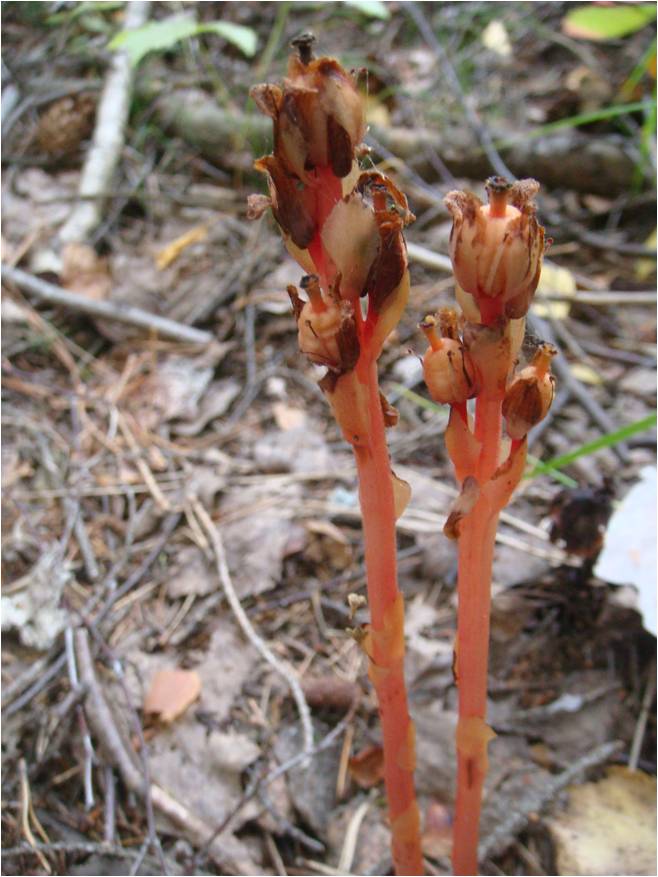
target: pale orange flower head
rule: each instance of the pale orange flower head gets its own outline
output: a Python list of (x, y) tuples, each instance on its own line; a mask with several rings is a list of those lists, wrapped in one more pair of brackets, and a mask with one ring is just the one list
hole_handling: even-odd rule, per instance
[(457, 191), (449, 192), (444, 200), (453, 218), (450, 246), (453, 268), (457, 282), (463, 290), (474, 298), (482, 314), (483, 323), (502, 315), (512, 318), (519, 318), (527, 312), (539, 280), (544, 249), (544, 229), (536, 220), (533, 198), (540, 185), (533, 180), (523, 180), (511, 185), (501, 177), (492, 177), (487, 182), (488, 204), (484, 204), (472, 193)]

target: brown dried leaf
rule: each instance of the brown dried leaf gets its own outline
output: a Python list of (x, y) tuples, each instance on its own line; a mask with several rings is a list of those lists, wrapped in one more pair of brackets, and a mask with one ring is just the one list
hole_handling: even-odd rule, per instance
[(225, 492), (220, 507), (225, 523), (222, 530), (229, 567), (236, 591), (241, 598), (265, 592), (280, 584), (282, 563), (290, 535), (294, 527), (291, 515), (298, 506), (301, 491), (298, 483), (282, 487), (276, 486), (274, 494), (265, 486), (243, 487)]
[(640, 772), (633, 772), (623, 766), (611, 766), (604, 780), (569, 787), (569, 808), (548, 823), (556, 846), (558, 871), (562, 874), (584, 875), (617, 874), (651, 875), (656, 873), (656, 778)]
[(353, 553), (351, 545), (344, 533), (334, 524), (330, 521), (315, 519), (311, 519), (305, 522), (305, 526), (311, 537), (305, 549), (305, 557), (317, 563), (322, 564), (324, 568), (331, 570), (339, 570), (346, 569), (353, 562)]
[(165, 669), (156, 673), (153, 679), (149, 690), (145, 697), (143, 708), (145, 714), (155, 714), (163, 723), (169, 723), (184, 713), (187, 709), (198, 697), (201, 691), (201, 681), (199, 676), (196, 672), (176, 669)]
[(372, 788), (384, 779), (384, 761), (383, 748), (379, 745), (367, 747), (360, 752), (350, 758), (348, 767), (351, 776), (360, 787), (365, 788)]
[(425, 815), (424, 828), (421, 839), (423, 853), (428, 857), (437, 859), (450, 855), (452, 847), (452, 823), (450, 810), (446, 805), (436, 801), (431, 801), (427, 808)]
[(302, 684), (303, 691), (308, 704), (312, 708), (324, 708), (334, 710), (338, 712), (344, 712), (348, 710), (359, 696), (361, 690), (356, 683), (332, 675), (305, 679)]
[(107, 260), (99, 257), (91, 246), (84, 244), (72, 242), (63, 247), (62, 256), (63, 263), (60, 275), (60, 282), (64, 288), (93, 300), (102, 301), (109, 297), (112, 287)]
[(182, 547), (177, 556), (176, 564), (167, 583), (167, 593), (169, 598), (173, 600), (190, 595), (205, 596), (216, 590), (219, 585), (216, 573), (205, 557), (201, 550), (195, 545)]

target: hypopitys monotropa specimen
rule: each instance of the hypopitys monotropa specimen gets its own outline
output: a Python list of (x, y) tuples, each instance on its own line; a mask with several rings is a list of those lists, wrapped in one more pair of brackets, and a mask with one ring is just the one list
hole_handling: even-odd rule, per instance
[[(486, 723), (486, 705), (491, 575), (497, 520), (524, 472), (528, 430), (545, 416), (553, 399), (554, 383), (549, 367), (555, 348), (540, 343), (530, 364), (515, 374), (515, 366), (524, 335), (525, 317), (538, 283), (544, 249), (544, 230), (536, 220), (533, 198), (540, 186), (532, 179), (511, 184), (497, 176), (487, 181), (488, 205), (469, 192), (450, 192), (444, 200), (453, 217), (451, 256), (462, 314), (447, 308), (420, 323), (431, 345), (424, 357), (425, 380), (435, 401), (452, 406), (445, 440), (461, 490), (444, 528), (445, 535), (458, 541), (458, 622), (454, 667), (459, 696), (459, 717), (456, 738), (458, 764), (457, 793), (453, 840), (453, 872), (458, 875), (477, 875), (477, 852), (482, 789), (487, 770), (487, 746), (494, 734)], [(473, 398), (475, 411), (471, 414), (468, 403)]]
[(409, 715), (404, 677), (404, 602), (397, 583), (395, 522), (409, 498), (409, 487), (392, 474), (384, 429), (397, 423), (397, 414), (379, 390), (377, 363), (384, 342), (396, 325), (408, 300), (409, 282), (403, 227), (413, 219), (403, 194), (381, 172), (360, 170), (358, 157), (365, 130), (364, 107), (353, 77), (332, 57), (313, 58), (313, 40), (307, 34), (295, 42), (297, 52), (289, 58), (288, 75), (281, 85), (257, 85), (250, 92), (261, 110), (273, 119), (274, 152), (256, 162), (256, 168), (268, 175), (269, 197), (251, 196), (250, 213), (255, 217), (269, 207), (280, 227), (287, 248), (306, 273), (298, 288), (288, 288), (297, 324), (300, 350), (313, 362), (327, 369), (320, 383), (347, 442), (352, 446), (357, 466), (364, 535), (370, 622), (358, 637), (369, 658), (369, 675), (377, 694), (382, 729), (385, 779), (395, 873), (415, 876), (423, 873), (418, 810), (414, 791), (415, 731)]

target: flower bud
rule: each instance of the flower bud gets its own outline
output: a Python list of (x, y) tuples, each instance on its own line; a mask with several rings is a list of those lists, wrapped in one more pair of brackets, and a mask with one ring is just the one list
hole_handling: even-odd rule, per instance
[[(512, 185), (500, 177), (493, 177), (486, 183), (490, 203), (484, 206), (473, 193), (454, 191), (446, 195), (445, 202), (454, 219), (450, 242), (453, 269), (458, 283), (465, 292), (473, 296), (480, 310), (483, 322), (488, 324), (501, 315), (518, 318), (526, 313), (539, 280), (544, 244), (544, 229), (538, 224), (532, 199), (539, 187), (535, 180), (523, 180)], [(511, 311), (506, 313), (508, 302)]]
[(341, 300), (338, 290), (334, 289), (328, 301), (322, 294), (316, 274), (302, 278), (301, 285), (309, 299), (304, 303), (293, 286), (288, 288), (298, 326), (298, 341), (300, 349), (314, 364), (326, 366), (330, 371), (341, 374), (353, 368), (359, 356), (359, 344), (353, 309), (350, 303)]
[(502, 411), (506, 421), (507, 434), (514, 440), (522, 439), (530, 429), (545, 417), (553, 400), (556, 379), (549, 372), (550, 361), (557, 352), (551, 344), (542, 344), (537, 350), (530, 366), (523, 369), (510, 383), (503, 402)]
[(424, 379), (434, 401), (441, 404), (461, 404), (474, 395), (475, 389), (474, 369), (469, 356), (456, 335), (456, 326), (453, 331), (452, 320), (456, 318), (453, 310), (445, 309), (451, 313), (453, 319), (443, 314), (442, 338), (436, 334), (437, 321), (433, 316), (427, 316), (420, 325), (430, 343), (430, 347), (425, 354), (423, 361)]

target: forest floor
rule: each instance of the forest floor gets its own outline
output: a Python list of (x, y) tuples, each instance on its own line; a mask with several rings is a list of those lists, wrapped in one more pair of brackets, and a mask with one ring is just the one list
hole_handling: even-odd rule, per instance
[[(428, 873), (448, 874), (454, 789), (456, 554), (441, 529), (456, 489), (442, 437), (448, 415), (429, 402), (422, 380), (420, 318), (452, 300), (454, 286), (447, 259), (450, 219), (441, 199), (454, 187), (481, 191), (495, 161), (543, 183), (538, 212), (552, 243), (527, 330), (558, 345), (557, 395), (549, 417), (529, 438), (537, 462), (571, 457), (525, 479), (501, 521), (494, 571), (489, 719), (494, 731), (482, 821), (481, 868), (485, 874), (655, 874), (655, 594), (643, 584), (655, 571), (655, 475), (656, 311), (655, 72), (638, 64), (656, 42), (654, 25), (606, 42), (579, 39), (563, 27), (570, 3), (476, 3), (406, 4), (360, 4), (186, 3), (181, 12), (249, 27), (259, 43), (252, 58), (214, 32), (201, 33), (152, 52), (113, 86), (131, 109), (123, 140), (115, 112), (100, 141), (121, 146), (112, 181), (82, 243), (70, 229), (89, 204), (78, 195), (102, 90), (116, 65), (107, 41), (123, 26), (123, 3), (3, 3), (2, 592), (3, 874), (391, 874), (377, 710), (346, 598), (366, 590), (354, 464), (316, 384), (318, 371), (301, 357), (285, 287), (301, 277), (269, 217), (247, 221), (246, 196), (264, 188), (251, 163), (269, 149), (267, 120), (258, 119), (247, 94), (252, 83), (281, 80), (291, 38), (307, 29), (348, 68), (367, 68), (370, 158), (404, 189), (417, 220), (407, 231), (412, 285), (408, 308), (379, 360), (382, 388), (401, 416), (389, 439), (393, 467), (412, 486), (412, 501), (399, 522), (400, 579), (407, 607), (407, 676), (418, 741), (418, 783)], [(312, 715), (315, 749), (305, 765), (299, 716), (289, 677), (299, 682)], [(174, 321), (165, 328), (126, 321), (126, 304)], [(179, 4), (134, 4), (155, 22), (180, 13)], [(236, 601), (277, 666), (267, 663), (247, 638)], [(621, 533), (597, 560), (602, 532), (613, 512)], [(43, 281), (70, 292), (65, 304), (43, 300)], [(107, 303), (119, 319), (85, 312), (88, 302)]]

